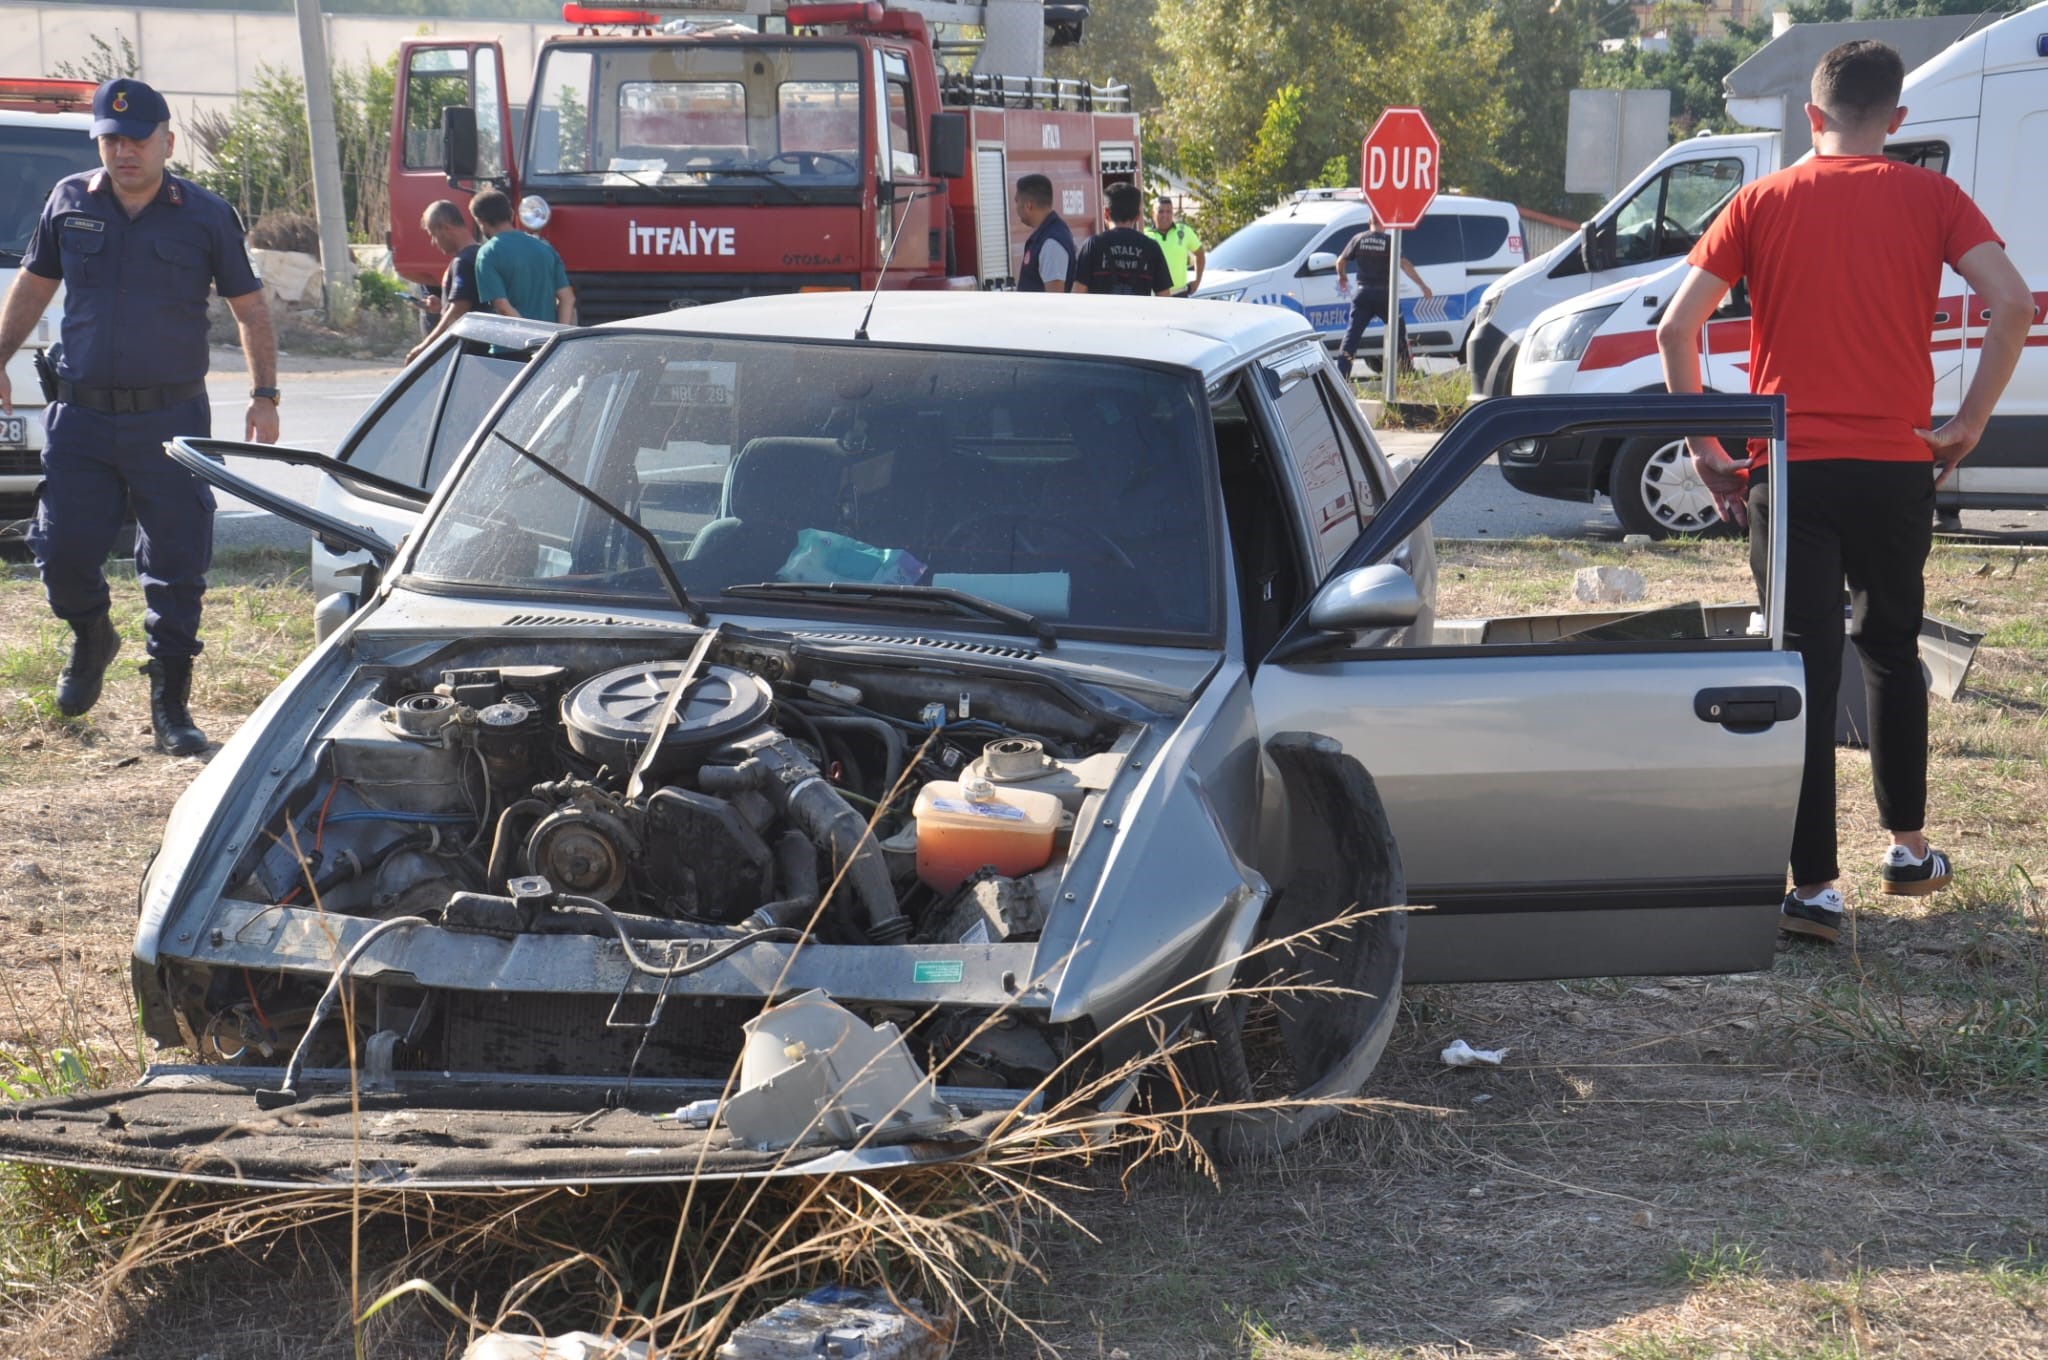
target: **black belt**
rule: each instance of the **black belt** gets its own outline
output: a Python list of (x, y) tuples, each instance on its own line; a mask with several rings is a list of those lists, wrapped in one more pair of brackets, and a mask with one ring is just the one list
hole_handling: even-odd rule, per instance
[(207, 390), (204, 381), (144, 388), (92, 388), (59, 378), (57, 382), (57, 401), (77, 405), (103, 413), (136, 414), (152, 412), (165, 406), (205, 395)]

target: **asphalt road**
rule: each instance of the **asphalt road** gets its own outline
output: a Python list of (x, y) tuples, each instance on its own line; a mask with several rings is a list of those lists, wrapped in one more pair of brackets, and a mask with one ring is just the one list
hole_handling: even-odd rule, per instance
[[(400, 370), (395, 363), (299, 360), (287, 355), (281, 361), (280, 443), (327, 453), (332, 453), (349, 430)], [(304, 548), (308, 543), (307, 531), (235, 499), (222, 495), (216, 522), (216, 551), (233, 551), (265, 546)], [(216, 438), (241, 438), (249, 384), (238, 350), (216, 348), (208, 383)], [(305, 470), (244, 460), (236, 470), (254, 481), (310, 503), (318, 476)]]

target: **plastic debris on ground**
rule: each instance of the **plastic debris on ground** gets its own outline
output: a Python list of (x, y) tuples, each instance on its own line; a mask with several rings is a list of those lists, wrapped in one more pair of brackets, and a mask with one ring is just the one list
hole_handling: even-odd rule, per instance
[(554, 1337), (538, 1337), (493, 1333), (477, 1338), (462, 1352), (461, 1360), (647, 1360), (651, 1351), (645, 1342), (627, 1343), (585, 1332), (573, 1332)]
[(932, 1082), (909, 1053), (894, 1023), (870, 1027), (818, 989), (771, 1007), (743, 1025), (747, 1035), (741, 1058), (739, 1090), (726, 1102), (723, 1119), (736, 1138), (755, 1149), (774, 1150), (805, 1143), (888, 1143), (937, 1132), (958, 1118), (954, 1109), (938, 1099)]
[(1444, 1064), (1455, 1067), (1500, 1066), (1510, 1049), (1504, 1048), (1495, 1050), (1473, 1049), (1462, 1037), (1442, 1050), (1440, 1056)]
[(818, 1289), (803, 1298), (783, 1304), (737, 1328), (716, 1353), (718, 1360), (943, 1360), (952, 1351), (953, 1327), (932, 1317), (915, 1299), (898, 1303), (881, 1292), (834, 1285)]

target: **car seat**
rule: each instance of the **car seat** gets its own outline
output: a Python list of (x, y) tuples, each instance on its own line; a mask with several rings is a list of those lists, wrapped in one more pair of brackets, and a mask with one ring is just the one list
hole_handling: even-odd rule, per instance
[(841, 477), (844, 461), (836, 441), (828, 438), (767, 436), (750, 440), (729, 466), (721, 495), (720, 514), (697, 534), (687, 554), (695, 578), (713, 586), (771, 580), (795, 549), (799, 529), (838, 529)]

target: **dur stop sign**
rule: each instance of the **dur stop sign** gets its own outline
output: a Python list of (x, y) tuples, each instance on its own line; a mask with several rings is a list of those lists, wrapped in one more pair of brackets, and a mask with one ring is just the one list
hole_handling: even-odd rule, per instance
[(1361, 188), (1381, 227), (1409, 229), (1419, 224), (1439, 190), (1440, 144), (1422, 110), (1410, 106), (1385, 109), (1365, 138), (1362, 147)]

